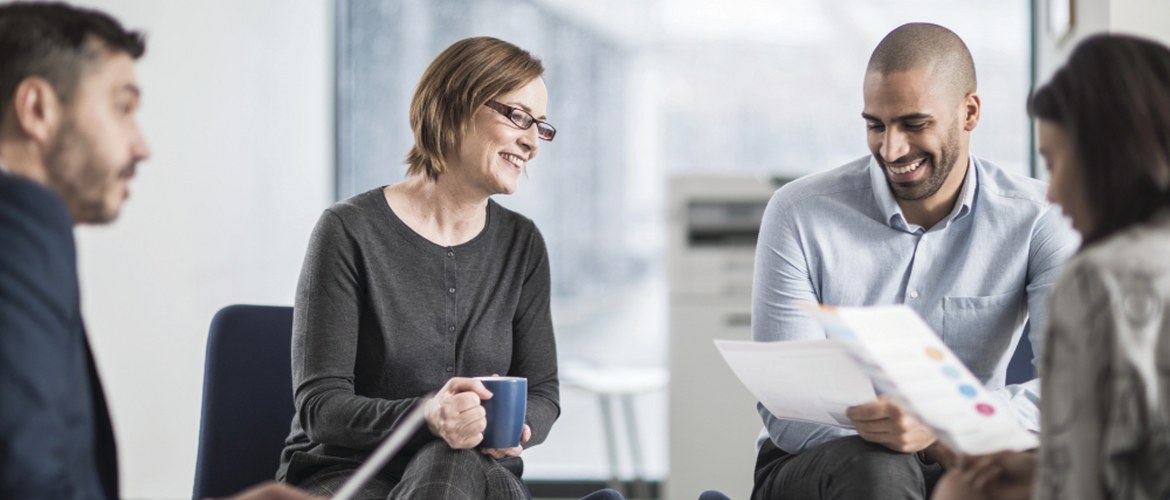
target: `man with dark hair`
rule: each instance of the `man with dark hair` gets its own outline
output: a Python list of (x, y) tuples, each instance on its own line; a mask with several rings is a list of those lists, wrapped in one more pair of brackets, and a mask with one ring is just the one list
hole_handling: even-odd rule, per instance
[[(864, 113), (871, 156), (787, 184), (775, 193), (764, 214), (757, 249), (753, 297), (753, 337), (761, 342), (824, 338), (824, 330), (802, 311), (801, 303), (812, 302), (843, 306), (906, 304), (920, 314), (993, 394), (1003, 399), (1025, 429), (1038, 430), (1038, 380), (1006, 386), (1007, 365), (1027, 326), (1034, 351), (1039, 355), (1047, 295), (1061, 266), (1076, 248), (1076, 236), (1046, 200), (1043, 182), (1010, 174), (969, 152), (970, 134), (979, 122), (981, 106), (971, 54), (958, 36), (941, 26), (913, 22), (889, 33), (873, 52), (864, 77)], [(951, 456), (931, 431), (891, 400), (880, 396), (876, 401), (850, 408), (847, 413), (857, 431), (777, 418), (759, 405), (765, 428), (760, 440), (753, 498), (926, 498)]]
[[(145, 50), (142, 35), (125, 29), (107, 14), (56, 3), (13, 3), (0, 6), (0, 236), (0, 498), (113, 499), (119, 498), (115, 442), (100, 381), (95, 368), (81, 315), (73, 225), (113, 222), (126, 198), (137, 163), (149, 157), (149, 150), (135, 120), (141, 92), (134, 71), (134, 62)], [(298, 498), (304, 496), (281, 485), (265, 485), (244, 494), (256, 498)]]

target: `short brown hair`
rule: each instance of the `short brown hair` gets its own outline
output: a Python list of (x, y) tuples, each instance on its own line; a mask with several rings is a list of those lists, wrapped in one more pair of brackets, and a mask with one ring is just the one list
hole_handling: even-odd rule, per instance
[(539, 59), (513, 44), (491, 37), (474, 37), (461, 40), (447, 48), (434, 60), (423, 74), (412, 98), (409, 120), (416, 141), (407, 156), (408, 175), (424, 173), (434, 181), (446, 170), (445, 156), (456, 148), (468, 131), (475, 112), (488, 101), (497, 96), (517, 89), (543, 74), (543, 66)]
[(0, 117), (9, 110), (17, 86), (28, 77), (40, 77), (48, 81), (63, 103), (70, 103), (83, 74), (101, 54), (123, 52), (136, 59), (143, 55), (145, 48), (144, 36), (139, 32), (126, 30), (117, 20), (98, 10), (74, 7), (63, 3), (19, 2), (0, 5), (0, 72)]

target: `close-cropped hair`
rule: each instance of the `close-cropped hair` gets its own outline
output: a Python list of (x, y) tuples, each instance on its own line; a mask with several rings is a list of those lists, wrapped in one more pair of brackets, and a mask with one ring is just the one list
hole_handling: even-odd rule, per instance
[(105, 53), (122, 52), (137, 60), (145, 51), (145, 37), (139, 32), (126, 30), (120, 23), (108, 15), (97, 10), (74, 7), (63, 3), (19, 2), (0, 6), (0, 99), (0, 117), (7, 113), (18, 84), (30, 77), (39, 77), (48, 81), (61, 101), (66, 104), (70, 103), (83, 73)]
[(977, 79), (973, 58), (967, 46), (957, 34), (945, 27), (929, 23), (907, 23), (896, 28), (884, 37), (875, 48), (867, 65), (866, 73), (886, 74), (924, 68), (931, 70), (935, 79), (947, 86), (954, 96), (963, 97), (977, 91)]
[(415, 142), (407, 156), (408, 175), (424, 173), (433, 181), (447, 169), (446, 156), (454, 151), (470, 129), (474, 113), (488, 101), (498, 96), (518, 89), (543, 74), (544, 69), (541, 61), (526, 51), (510, 43), (491, 37), (474, 37), (460, 40), (443, 51), (430, 65), (423, 74), (412, 98), (409, 119)]
[(1126, 35), (1095, 35), (1078, 44), (1063, 67), (1059, 68), (1050, 81), (1036, 90), (1029, 101), (1029, 112), (1033, 117), (1059, 125), (1070, 137), (1087, 192), (1082, 195), (1099, 222), (1084, 239), (1084, 244), (1089, 245), (1131, 225), (1149, 220), (1157, 211), (1170, 206), (1170, 49), (1154, 41)]

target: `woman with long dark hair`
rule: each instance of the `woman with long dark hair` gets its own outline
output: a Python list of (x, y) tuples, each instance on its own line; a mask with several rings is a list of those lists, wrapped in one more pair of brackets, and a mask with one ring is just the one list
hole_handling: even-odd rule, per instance
[(1170, 499), (1170, 476), (1165, 469), (1170, 460), (1170, 48), (1148, 40), (1123, 35), (1097, 35), (1079, 43), (1066, 64), (1031, 98), (1030, 111), (1038, 122), (1040, 152), (1050, 172), (1049, 200), (1059, 204), (1083, 238), (1081, 250), (1067, 265), (1051, 296), (1050, 316), (1041, 366), (1042, 395), (1041, 446), (1036, 452), (1006, 452), (980, 457), (964, 457), (935, 493), (938, 498), (984, 498), (1087, 499), (1091, 498)]

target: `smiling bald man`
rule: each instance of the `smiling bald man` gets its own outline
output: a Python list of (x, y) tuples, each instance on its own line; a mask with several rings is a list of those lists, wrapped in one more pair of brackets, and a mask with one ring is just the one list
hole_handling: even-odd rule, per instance
[[(1029, 341), (1038, 357), (1048, 294), (1061, 266), (1076, 248), (1077, 237), (1045, 198), (1045, 183), (1009, 173), (970, 152), (970, 138), (979, 121), (981, 108), (973, 59), (964, 42), (950, 30), (933, 24), (912, 23), (895, 28), (876, 47), (865, 72), (863, 117), (871, 155), (782, 186), (768, 203), (758, 240), (753, 295), (753, 337), (760, 342), (825, 338), (825, 331), (803, 312), (799, 304), (811, 302), (843, 306), (906, 304), (919, 313), (992, 393), (1006, 401), (1023, 427), (1038, 430), (1038, 379), (1014, 386), (1005, 384), (1007, 366), (1019, 341)], [(927, 498), (950, 456), (933, 433), (893, 402), (883, 397), (848, 410), (856, 431), (777, 418), (757, 404), (765, 428), (760, 437), (753, 498)], [(1029, 339), (1021, 338), (1030, 325)]]

